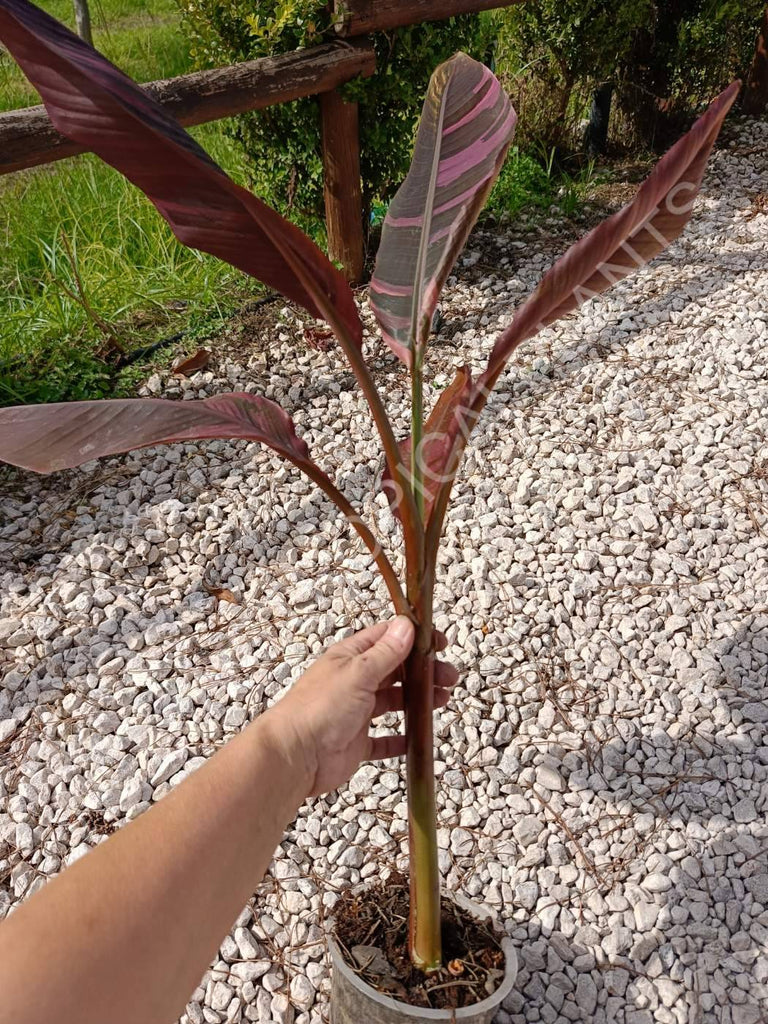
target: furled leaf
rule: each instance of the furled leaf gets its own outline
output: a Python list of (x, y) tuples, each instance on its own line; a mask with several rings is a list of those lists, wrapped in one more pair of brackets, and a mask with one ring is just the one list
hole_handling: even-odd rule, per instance
[(309, 238), (266, 205), (230, 179), (180, 125), (130, 79), (61, 24), (25, 0), (0, 0), (0, 38), (40, 93), (54, 126), (64, 135), (97, 154), (123, 174), (148, 196), (182, 243), (218, 257), (275, 288), (319, 318), (331, 307), (346, 326), (354, 345), (361, 346), (362, 329), (351, 291), (345, 280)]
[(658, 163), (631, 203), (599, 225), (570, 248), (545, 275), (536, 290), (518, 311), (512, 323), (497, 339), (486, 370), (479, 382), (480, 388), (492, 386), (512, 352), (520, 343), (647, 263), (679, 236), (691, 215), (710, 153), (723, 122), (739, 91), (740, 83), (734, 82), (712, 103), (707, 111)]
[(296, 434), (292, 420), (279, 406), (267, 399), (246, 393), (233, 393), (201, 400), (175, 401), (160, 399), (131, 399), (47, 404), (0, 409), (0, 460), (34, 471), (44, 473), (75, 467), (93, 459), (142, 447), (186, 440), (218, 438), (241, 438), (264, 443), (303, 469), (311, 468), (316, 475), (319, 471), (310, 458), (307, 446)]
[[(463, 366), (457, 372), (452, 382), (440, 395), (425, 424), (420, 451), (416, 454), (422, 469), (424, 492), (424, 518), (428, 522), (435, 498), (440, 486), (445, 480), (445, 467), (455, 439), (464, 422), (464, 415), (472, 390), (471, 379), (468, 366)], [(385, 469), (382, 486), (389, 499), (393, 511), (397, 516), (399, 503), (391, 479)], [(411, 436), (400, 442), (401, 454), (405, 463), (410, 464)]]
[(384, 223), (375, 270), (370, 287), (370, 301), (386, 342), (406, 364), (419, 357), (428, 337), (432, 317), (441, 290), (501, 168), (514, 131), (516, 115), (497, 78), (484, 66), (461, 52), (437, 68), (432, 77), (423, 110), (410, 171), (391, 204)]

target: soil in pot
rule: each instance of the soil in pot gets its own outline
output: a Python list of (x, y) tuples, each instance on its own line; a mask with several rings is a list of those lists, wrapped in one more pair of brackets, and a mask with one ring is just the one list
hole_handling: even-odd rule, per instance
[(491, 928), (445, 898), (442, 903), (443, 969), (427, 975), (412, 965), (408, 952), (409, 892), (406, 876), (395, 874), (386, 882), (379, 883), (362, 892), (346, 890), (334, 908), (335, 936), (349, 966), (377, 991), (411, 1005), (435, 1009), (456, 1009), (477, 1004), (493, 993), (504, 977), (504, 956), (499, 939)]

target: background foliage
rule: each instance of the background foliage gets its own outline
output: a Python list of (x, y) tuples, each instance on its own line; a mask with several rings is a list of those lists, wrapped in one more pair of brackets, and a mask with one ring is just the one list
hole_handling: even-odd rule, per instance
[[(374, 200), (388, 200), (408, 170), (415, 126), (433, 67), (461, 49), (479, 59), (486, 57), (490, 40), (488, 20), (471, 15), (375, 35), (377, 70), (373, 77), (346, 86), (345, 95), (360, 102), (361, 155), (365, 207), (369, 211)], [(312, 98), (245, 115), (230, 129), (247, 152), (254, 191), (316, 237), (324, 214), (318, 102)], [(272, 55), (330, 40), (336, 36), (326, 4), (317, 0), (227, 0), (180, 0), (195, 61), (202, 67)]]
[(612, 137), (626, 148), (648, 147), (664, 148), (717, 92), (721, 91), (733, 78), (745, 76), (751, 61), (764, 0), (536, 0), (493, 13), (498, 70), (518, 107), (520, 139), (542, 145), (578, 148), (592, 90), (607, 80), (616, 84), (618, 118), (614, 118)]
[(638, 31), (651, 23), (654, 13), (654, 0), (538, 0), (494, 12), (492, 18), (495, 39), (497, 72), (511, 95), (519, 113), (518, 136), (520, 140), (547, 146), (572, 145), (578, 133), (579, 122), (585, 115), (590, 93), (595, 86), (614, 77), (626, 61)]
[(751, 65), (764, 0), (656, 0), (651, 20), (637, 33), (619, 76), (619, 100), (629, 145), (651, 144), (657, 149), (664, 148), (676, 137), (695, 113), (712, 97), (736, 77), (744, 79)]

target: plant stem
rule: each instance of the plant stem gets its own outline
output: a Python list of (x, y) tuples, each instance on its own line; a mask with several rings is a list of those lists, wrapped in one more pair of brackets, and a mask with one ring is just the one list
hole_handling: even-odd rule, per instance
[(407, 787), (409, 818), (410, 899), (409, 951), (413, 964), (425, 971), (434, 971), (442, 965), (440, 886), (438, 863), (435, 788), (433, 715), (434, 665), (432, 610), (432, 577), (423, 580), (420, 594), (416, 603), (411, 595), (418, 619), (417, 633), (413, 649), (405, 665), (404, 681)]
[(414, 351), (414, 361), (411, 376), (411, 461), (410, 465), (411, 483), (416, 507), (419, 519), (419, 527), (423, 529), (424, 519), (424, 492), (423, 475), (421, 461), (421, 445), (423, 434), (423, 388), (422, 359), (418, 353)]
[(386, 585), (397, 614), (412, 616), (411, 610), (392, 565), (378, 540), (343, 493), (337, 488), (323, 471), (311, 463), (296, 462), (297, 467), (320, 487), (342, 512), (361, 538), (373, 557)]
[[(440, 891), (437, 849), (433, 722), (434, 692), (433, 591), (434, 572), (425, 571), (424, 547), (421, 543), (421, 559), (415, 568), (409, 561), (408, 598), (416, 619), (417, 630), (413, 648), (406, 662), (403, 682), (405, 719), (407, 787), (409, 823), (410, 900), (409, 951), (413, 964), (425, 971), (434, 971), (442, 965)], [(419, 534), (424, 538), (424, 495), (421, 444), (423, 433), (423, 405), (422, 360), (415, 346), (411, 377), (411, 485), (418, 518), (417, 527)]]

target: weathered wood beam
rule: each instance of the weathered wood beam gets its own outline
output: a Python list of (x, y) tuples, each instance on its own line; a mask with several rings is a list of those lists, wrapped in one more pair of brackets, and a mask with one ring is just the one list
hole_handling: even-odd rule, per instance
[(362, 217), (362, 198), (360, 166), (358, 103), (344, 101), (338, 91), (326, 92), (320, 97), (326, 221), (329, 258), (341, 262), (345, 275), (350, 282), (357, 283), (362, 280), (364, 261), (364, 241)]
[[(191, 126), (315, 94), (324, 93), (357, 76), (370, 76), (375, 70), (375, 52), (368, 41), (356, 40), (331, 43), (270, 58), (264, 58), (228, 67), (196, 72), (171, 79), (148, 83), (142, 87), (184, 126)], [(0, 175), (51, 162), (80, 153), (83, 149), (60, 135), (52, 125), (43, 105), (0, 114)]]
[(768, 5), (766, 5), (758, 35), (754, 57), (742, 100), (742, 109), (745, 114), (753, 116), (760, 116), (768, 110)]
[(384, 31), (425, 21), (447, 19), (461, 14), (472, 13), (509, 6), (522, 0), (335, 0), (336, 29), (343, 36), (357, 36), (379, 31)]

